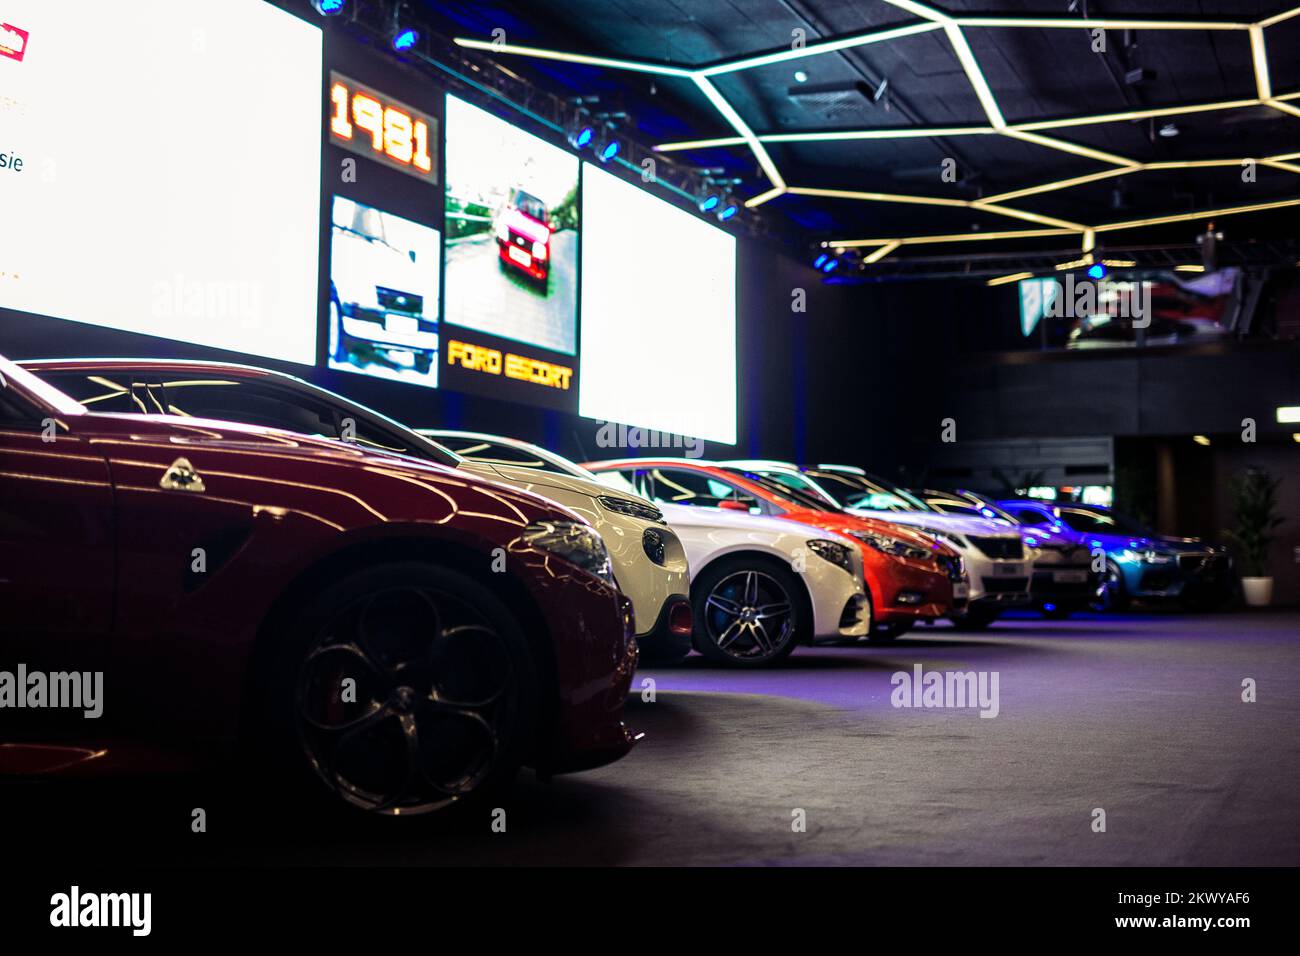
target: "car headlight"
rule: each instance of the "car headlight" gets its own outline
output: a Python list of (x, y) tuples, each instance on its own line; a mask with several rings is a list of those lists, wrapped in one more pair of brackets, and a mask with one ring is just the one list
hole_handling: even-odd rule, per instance
[(497, 239), (504, 242), (509, 242), (509, 231), (508, 227), (504, 221), (498, 223), (495, 231)]
[(908, 542), (892, 538), (886, 535), (862, 530), (855, 530), (849, 532), (853, 537), (880, 552), (896, 557), (917, 560), (928, 560), (931, 556), (931, 551)]
[(548, 253), (548, 249), (546, 243), (538, 241), (534, 241), (532, 245), (532, 253), (535, 258), (543, 261), (547, 259)]
[(588, 525), (575, 521), (558, 520), (535, 522), (526, 527), (521, 537), (524, 543), (557, 556), (583, 570), (611, 584), (615, 583), (607, 548), (597, 532)]
[(840, 567), (851, 574), (853, 572), (851, 558), (848, 547), (838, 542), (824, 539), (815, 539), (807, 541), (808, 548), (822, 558)]
[(653, 563), (663, 566), (666, 559), (666, 551), (664, 534), (657, 529), (647, 528), (643, 533), (642, 540), (643, 550)]
[(601, 506), (607, 510), (615, 513), (661, 524), (667, 524), (662, 513), (657, 507), (650, 504), (610, 495), (601, 495), (596, 498)]

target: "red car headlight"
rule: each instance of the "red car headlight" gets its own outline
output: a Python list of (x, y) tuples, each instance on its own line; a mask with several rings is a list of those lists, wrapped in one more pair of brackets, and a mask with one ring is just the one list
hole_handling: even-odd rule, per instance
[(544, 261), (548, 258), (549, 250), (546, 243), (539, 241), (535, 241), (532, 246), (532, 253), (535, 259), (540, 261)]

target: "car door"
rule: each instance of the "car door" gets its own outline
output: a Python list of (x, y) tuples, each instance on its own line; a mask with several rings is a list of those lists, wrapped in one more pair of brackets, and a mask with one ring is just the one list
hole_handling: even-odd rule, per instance
[(115, 582), (114, 500), (106, 460), (92, 444), (83, 440), (62, 421), (49, 417), (11, 389), (0, 388), (0, 631), (6, 635), (4, 656), (39, 652), (43, 658), (55, 640), (75, 647), (80, 641), (108, 634), (113, 627)]

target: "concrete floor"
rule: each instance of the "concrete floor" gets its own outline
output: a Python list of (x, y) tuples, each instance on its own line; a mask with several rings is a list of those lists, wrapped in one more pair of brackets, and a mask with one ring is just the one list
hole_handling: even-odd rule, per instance
[[(780, 670), (740, 673), (711, 668), (700, 658), (638, 675), (655, 680), (655, 701), (631, 703), (628, 722), (646, 735), (630, 756), (612, 766), (542, 784), (525, 772), (505, 799), (506, 833), (492, 833), (486, 816), (418, 833), (301, 831), (282, 806), (243, 820), (197, 782), (163, 785), (141, 800), (78, 798), (78, 855), (118, 863), (116, 839), (129, 840), (134, 860), (163, 862), (409, 864), (575, 864), (1212, 865), (1300, 865), (1300, 612), (1202, 615), (1143, 613), (1048, 622), (1024, 616), (971, 636), (941, 625), (920, 629), (892, 646), (802, 648)], [(974, 710), (900, 709), (890, 706), (891, 676), (920, 662), (925, 670), (998, 671), (1001, 713), (987, 720)], [(189, 807), (210, 805), (208, 834), (189, 834)], [(1257, 681), (1257, 703), (1241, 702), (1243, 678)], [(1106, 833), (1092, 832), (1094, 807), (1106, 812)], [(791, 829), (795, 809), (806, 813), (806, 833)]]

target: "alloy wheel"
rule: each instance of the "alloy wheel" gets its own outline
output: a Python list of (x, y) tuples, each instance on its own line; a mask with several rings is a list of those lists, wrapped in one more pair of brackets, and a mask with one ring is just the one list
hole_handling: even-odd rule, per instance
[(471, 795), (491, 774), (503, 750), (502, 729), (510, 725), (519, 700), (512, 656), (504, 639), (478, 612), (456, 596), (422, 587), (397, 587), (369, 594), (345, 606), (317, 635), (299, 668), (296, 695), (297, 734), (305, 756), (322, 781), (343, 801), (369, 812), (393, 816), (429, 813)]
[(793, 602), (786, 590), (773, 576), (759, 570), (743, 570), (724, 576), (711, 590), (704, 602), (704, 624), (708, 637), (720, 651), (737, 660), (753, 663), (773, 659), (792, 640), (795, 623)]

